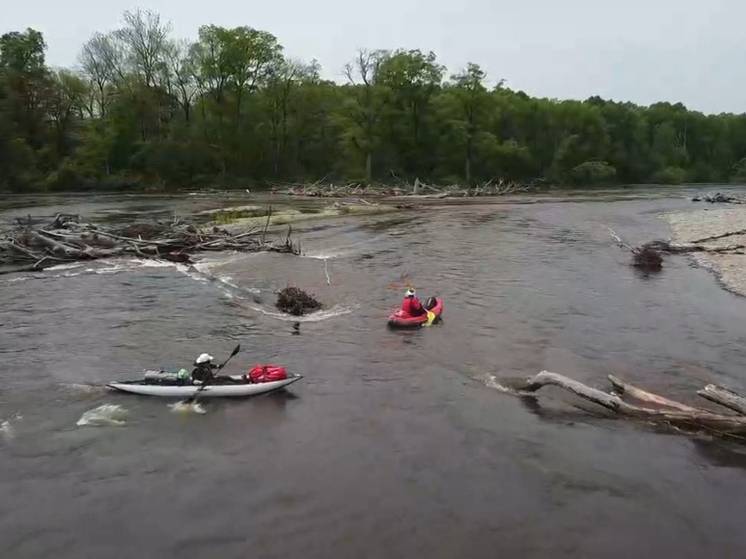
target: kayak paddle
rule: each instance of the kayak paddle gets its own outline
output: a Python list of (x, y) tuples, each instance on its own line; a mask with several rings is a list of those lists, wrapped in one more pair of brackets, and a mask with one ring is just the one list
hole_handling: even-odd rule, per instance
[[(189, 405), (195, 401), (199, 393), (207, 387), (209, 381), (204, 381), (197, 391), (190, 397), (184, 402)], [(222, 364), (217, 367), (218, 370), (222, 369), (232, 358), (240, 352), (240, 343), (234, 349), (230, 355)]]

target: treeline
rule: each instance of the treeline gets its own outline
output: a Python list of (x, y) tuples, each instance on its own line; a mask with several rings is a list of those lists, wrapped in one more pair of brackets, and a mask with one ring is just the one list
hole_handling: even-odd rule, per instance
[(470, 63), (462, 72), (449, 76), (434, 54), (416, 50), (360, 51), (346, 67), (344, 85), (321, 79), (319, 63), (290, 60), (273, 34), (248, 27), (202, 26), (195, 42), (175, 40), (157, 13), (125, 12), (121, 29), (92, 37), (83, 46), (75, 69), (50, 69), (45, 62), (45, 41), (33, 28), (0, 36), (0, 189), (17, 191), (148, 186), (241, 186), (281, 181), (349, 180), (384, 182), (419, 179), (435, 182), (472, 183), (492, 178), (580, 185), (651, 182), (669, 183), (746, 180), (746, 115), (705, 115), (678, 104), (660, 103), (647, 107), (592, 98), (584, 101), (541, 100), (499, 85), (488, 88), (481, 67)]

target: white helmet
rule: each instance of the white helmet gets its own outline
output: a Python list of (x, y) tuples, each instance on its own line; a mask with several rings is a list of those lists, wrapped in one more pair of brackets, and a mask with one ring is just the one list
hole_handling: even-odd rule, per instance
[(413, 297), (415, 296), (415, 292), (414, 288), (408, 288), (405, 294), (405, 297)]
[(203, 353), (196, 359), (195, 363), (197, 364), (201, 364), (205, 363), (210, 362), (214, 359), (213, 356), (210, 355), (206, 353)]

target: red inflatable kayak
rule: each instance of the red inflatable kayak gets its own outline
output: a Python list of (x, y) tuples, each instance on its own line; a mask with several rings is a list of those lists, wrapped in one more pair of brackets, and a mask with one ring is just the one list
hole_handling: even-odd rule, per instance
[[(388, 326), (401, 328), (414, 327), (419, 327), (427, 322), (427, 314), (413, 316), (399, 309), (390, 315), (388, 321)], [(434, 313), (438, 322), (443, 311), (443, 302), (441, 298), (431, 297), (425, 304), (425, 308)]]

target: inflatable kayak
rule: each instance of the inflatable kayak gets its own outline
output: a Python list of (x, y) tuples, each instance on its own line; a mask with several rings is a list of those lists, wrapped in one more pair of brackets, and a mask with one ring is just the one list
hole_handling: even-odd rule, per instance
[(208, 385), (200, 392), (200, 385), (185, 384), (174, 381), (156, 381), (149, 379), (143, 379), (131, 381), (112, 382), (106, 385), (111, 389), (134, 394), (151, 396), (181, 398), (187, 398), (194, 395), (199, 391), (199, 397), (244, 397), (257, 395), (279, 390), (301, 379), (303, 375), (290, 375), (281, 380), (256, 383), (247, 381), (243, 375), (230, 376), (231, 381)]
[[(400, 309), (390, 315), (388, 321), (388, 326), (396, 328), (400, 328), (419, 327), (426, 323), (428, 319), (426, 314), (414, 316), (406, 313)], [(436, 322), (439, 320), (443, 311), (443, 302), (441, 298), (431, 297), (426, 302), (424, 306), (428, 310), (434, 313), (436, 317)]]

